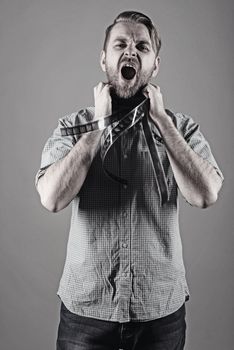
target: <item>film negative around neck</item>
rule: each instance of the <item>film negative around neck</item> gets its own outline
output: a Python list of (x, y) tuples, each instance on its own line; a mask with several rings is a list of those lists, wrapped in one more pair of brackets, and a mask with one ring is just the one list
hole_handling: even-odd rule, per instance
[(157, 147), (154, 141), (150, 126), (148, 121), (149, 101), (147, 97), (133, 109), (129, 112), (125, 114), (120, 111), (115, 112), (111, 115), (104, 118), (104, 119), (86, 123), (86, 124), (75, 125), (75, 127), (61, 128), (61, 135), (63, 136), (83, 134), (91, 131), (105, 129), (101, 138), (101, 146), (100, 153), (104, 172), (114, 181), (116, 181), (124, 185), (128, 185), (128, 181), (110, 172), (107, 168), (106, 161), (108, 153), (115, 142), (120, 138), (122, 134), (126, 132), (134, 125), (140, 121), (142, 124), (143, 130), (148, 148), (153, 169), (157, 186), (160, 199), (160, 204), (161, 206), (168, 201), (169, 198), (167, 182), (163, 167), (158, 152)]

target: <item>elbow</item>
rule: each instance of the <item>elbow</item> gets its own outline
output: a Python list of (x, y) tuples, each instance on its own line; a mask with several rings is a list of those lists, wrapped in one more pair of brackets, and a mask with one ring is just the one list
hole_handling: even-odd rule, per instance
[(206, 187), (205, 186), (201, 192), (201, 190), (196, 192), (194, 190), (193, 195), (190, 191), (190, 196), (192, 195), (191, 201), (189, 201), (190, 204), (202, 209), (204, 209), (208, 208), (214, 204), (215, 204), (218, 199), (218, 194), (222, 186), (222, 181), (219, 176), (215, 182), (209, 183)]
[(59, 211), (56, 206), (49, 205), (47, 204), (43, 204), (42, 202), (43, 207), (49, 211), (49, 212), (53, 213), (57, 213)]
[(62, 210), (68, 206), (69, 202), (68, 203), (63, 200), (62, 201), (52, 197), (41, 197), (41, 202), (42, 206), (46, 208), (49, 212), (56, 213)]
[(62, 209), (59, 209), (58, 205), (56, 205), (55, 201), (51, 200), (50, 198), (46, 198), (42, 196), (40, 197), (42, 206), (50, 212), (55, 213), (56, 213), (60, 210)]
[(205, 199), (204, 197), (201, 208), (204, 209), (205, 209), (213, 205), (217, 201), (218, 197), (219, 196), (215, 193), (211, 193), (208, 197), (207, 195)]
[(217, 175), (217, 181), (211, 185), (210, 185), (208, 190), (207, 188), (206, 194), (203, 198), (202, 208), (207, 208), (213, 205), (218, 199), (218, 194), (222, 186), (222, 182), (221, 178)]
[(46, 193), (39, 188), (38, 187), (38, 191), (40, 198), (40, 199), (42, 206), (50, 212), (55, 213), (59, 212), (62, 209), (64, 209), (60, 206), (59, 206), (55, 198), (48, 193)]
[(58, 202), (58, 200), (53, 192), (48, 190), (48, 188), (45, 188), (45, 187), (40, 179), (37, 185), (37, 190), (40, 197), (40, 201), (43, 207), (49, 211), (49, 212), (56, 213), (63, 209), (65, 207), (60, 205), (62, 204)]
[(205, 193), (192, 193), (190, 192), (189, 196), (187, 196), (186, 200), (190, 205), (201, 209), (205, 209), (211, 206), (217, 201), (218, 197), (218, 193), (214, 191), (208, 191)]
[(202, 209), (205, 209), (211, 206), (217, 201), (218, 197), (218, 193), (216, 191), (212, 190), (201, 196), (200, 197), (196, 202), (196, 206)]

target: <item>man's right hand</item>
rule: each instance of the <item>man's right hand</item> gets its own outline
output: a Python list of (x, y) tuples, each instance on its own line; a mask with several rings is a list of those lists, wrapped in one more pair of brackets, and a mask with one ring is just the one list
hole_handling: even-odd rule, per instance
[[(99, 130), (95, 130), (82, 136), (66, 156), (49, 166), (45, 173), (39, 180), (37, 189), (40, 195), (42, 205), (50, 211), (55, 212), (59, 211), (66, 207), (79, 192), (84, 182), (91, 164), (100, 144), (100, 139), (103, 131)], [(112, 113), (112, 103), (110, 93), (110, 86), (101, 82), (94, 88), (95, 108), (95, 119), (102, 119)]]
[(112, 103), (110, 93), (110, 85), (106, 83), (101, 82), (96, 86), (94, 87), (94, 91), (95, 111), (95, 120), (104, 118), (112, 113)]

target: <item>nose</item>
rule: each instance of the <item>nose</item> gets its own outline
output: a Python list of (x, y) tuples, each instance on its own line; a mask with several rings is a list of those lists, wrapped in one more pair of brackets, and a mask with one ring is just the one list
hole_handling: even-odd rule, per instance
[(129, 58), (134, 57), (136, 57), (137, 56), (135, 48), (131, 45), (130, 45), (126, 47), (124, 54), (124, 56)]

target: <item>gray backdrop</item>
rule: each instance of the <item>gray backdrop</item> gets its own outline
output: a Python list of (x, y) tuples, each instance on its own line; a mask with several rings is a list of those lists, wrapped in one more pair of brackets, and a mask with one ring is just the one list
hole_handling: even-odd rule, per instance
[(48, 213), (41, 205), (34, 186), (34, 177), (40, 163), (41, 152), (45, 142), (57, 124), (58, 118), (93, 103), (93, 87), (104, 78), (98, 63), (105, 28), (119, 12), (129, 9), (142, 11), (151, 16), (159, 26), (163, 41), (161, 70), (157, 81), (163, 93), (166, 106), (174, 111), (179, 111), (189, 114), (199, 123), (225, 176), (225, 182), (219, 200), (213, 207), (203, 210), (190, 207), (181, 198), (181, 227), (187, 276), (192, 298), (187, 304), (187, 317), (188, 329), (186, 350), (228, 350), (233, 349), (233, 251), (233, 149), (233, 116), (231, 106), (233, 94), (233, 2), (226, 0), (160, 0), (128, 1), (102, 0), (98, 1), (52, 0), (43, 1), (31, 0), (0, 0), (0, 54), (1, 166), (0, 283), (0, 347), (5, 350), (53, 350), (59, 317), (59, 300), (56, 293), (64, 262), (69, 225), (70, 207), (57, 214)]

